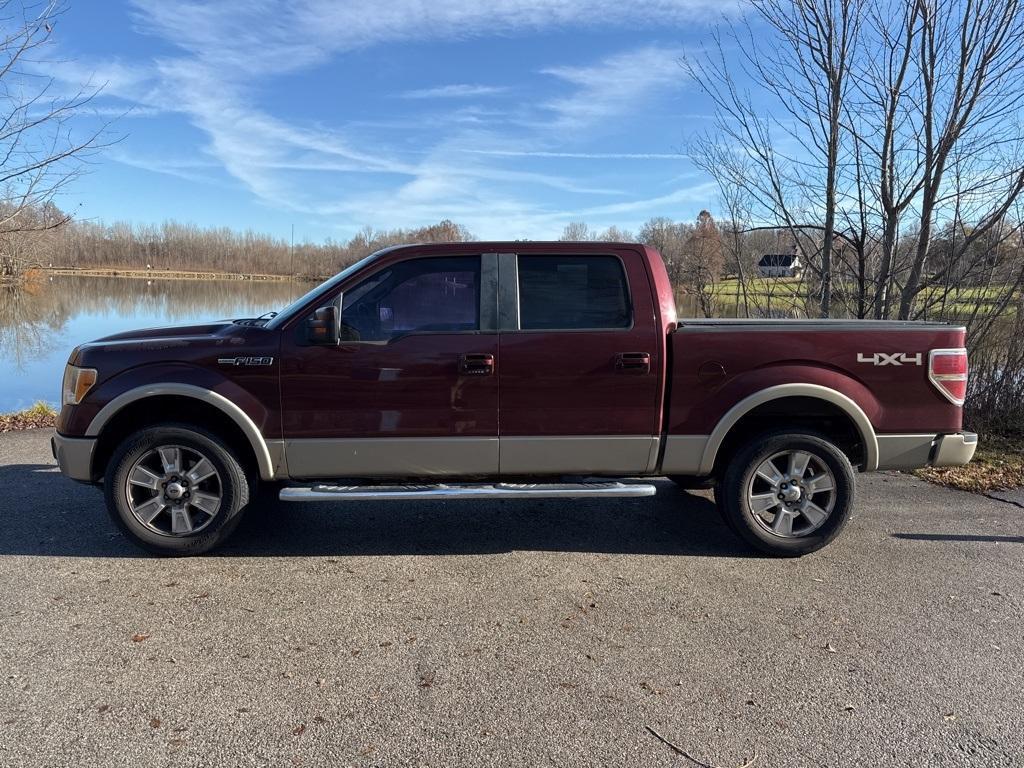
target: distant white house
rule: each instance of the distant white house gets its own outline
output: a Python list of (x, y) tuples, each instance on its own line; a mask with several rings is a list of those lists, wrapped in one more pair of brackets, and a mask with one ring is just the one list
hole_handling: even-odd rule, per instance
[(764, 254), (758, 262), (758, 271), (761, 277), (798, 277), (803, 269), (799, 255), (794, 253), (785, 254)]

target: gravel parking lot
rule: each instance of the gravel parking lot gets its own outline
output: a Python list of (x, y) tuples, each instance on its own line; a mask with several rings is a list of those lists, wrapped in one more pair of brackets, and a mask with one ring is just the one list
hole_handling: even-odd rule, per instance
[(233, 765), (481, 766), (694, 766), (650, 733), (648, 726), (699, 760), (725, 767), (803, 765), (1020, 765), (1024, 760), (1024, 509), (1014, 504), (931, 486), (908, 476), (885, 474), (861, 478), (858, 514), (839, 541), (817, 555), (786, 561), (755, 557), (720, 523), (707, 494), (686, 494), (663, 480), (655, 500), (268, 505), (253, 512), (224, 551), (204, 558), (171, 560), (146, 557), (115, 533), (98, 491), (61, 478), (50, 456), (47, 430), (0, 435), (0, 766)]

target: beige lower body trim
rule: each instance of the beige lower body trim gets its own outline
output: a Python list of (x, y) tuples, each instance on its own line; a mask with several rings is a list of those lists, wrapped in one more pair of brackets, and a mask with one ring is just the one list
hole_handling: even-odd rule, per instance
[(882, 434), (876, 435), (878, 446), (878, 470), (886, 470), (912, 469), (928, 466), (936, 436), (933, 432), (926, 434)]
[(877, 435), (879, 450), (879, 470), (913, 469), (928, 466), (942, 467), (966, 465), (971, 459), (977, 446), (977, 435), (973, 433), (961, 433), (938, 435), (934, 433), (916, 434), (883, 434)]
[(289, 477), (284, 440), (265, 440), (270, 462), (271, 474), (269, 477), (265, 476), (261, 478), (265, 480), (283, 479)]
[(500, 474), (505, 475), (534, 475), (595, 474), (616, 475), (645, 474), (653, 471), (652, 458), (656, 461), (659, 438), (651, 436), (575, 436), (519, 437), (500, 438)]
[(706, 435), (667, 435), (661, 471), (667, 475), (685, 475), (696, 476), (700, 475), (702, 459), (710, 437)]
[(72, 479), (85, 482), (93, 482), (92, 461), (97, 440), (93, 438), (82, 438), (66, 437), (56, 432), (51, 439), (52, 451), (62, 474)]
[(284, 440), (284, 449), (289, 475), (294, 478), (395, 477), (494, 476), (498, 471), (498, 438), (457, 438), (376, 438)]

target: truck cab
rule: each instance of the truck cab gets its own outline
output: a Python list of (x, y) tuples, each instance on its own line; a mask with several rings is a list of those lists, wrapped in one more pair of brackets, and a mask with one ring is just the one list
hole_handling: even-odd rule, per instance
[(227, 538), (262, 485), (286, 501), (579, 496), (638, 497), (656, 492), (645, 477), (668, 475), (684, 486), (715, 486), (726, 521), (751, 544), (771, 554), (804, 554), (837, 536), (852, 507), (854, 471), (967, 462), (977, 438), (960, 430), (967, 375), (964, 329), (938, 324), (909, 323), (728, 321), (679, 322), (665, 266), (653, 248), (629, 243), (470, 242), (403, 246), (380, 251), (335, 276), (272, 316), (116, 334), (78, 347), (69, 358), (54, 450), (63, 473), (82, 482), (103, 483), (111, 517), (134, 542), (162, 554), (205, 552)]

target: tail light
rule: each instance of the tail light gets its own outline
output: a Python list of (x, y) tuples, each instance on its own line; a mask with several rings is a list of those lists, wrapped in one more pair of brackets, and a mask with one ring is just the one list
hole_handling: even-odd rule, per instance
[(946, 399), (958, 406), (963, 405), (966, 396), (968, 373), (968, 359), (966, 349), (961, 348), (955, 349), (939, 349), (931, 350), (929, 354), (929, 368), (928, 375), (930, 381)]

